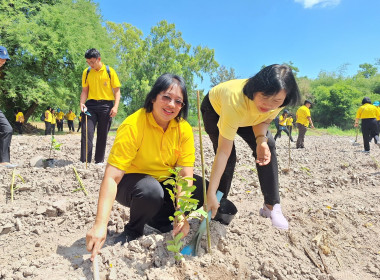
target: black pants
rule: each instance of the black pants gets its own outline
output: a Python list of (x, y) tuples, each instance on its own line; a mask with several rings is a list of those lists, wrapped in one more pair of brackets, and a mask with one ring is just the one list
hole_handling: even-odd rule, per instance
[(57, 120), (57, 131), (63, 131), (63, 120)]
[(9, 123), (2, 111), (0, 109), (0, 163), (5, 162), (10, 162), (10, 146), (12, 137), (13, 129), (11, 125)]
[(68, 120), (67, 123), (68, 121), (68, 125), (69, 131), (73, 131), (74, 132), (75, 131), (74, 124), (73, 120)]
[[(275, 142), (269, 130), (266, 135), (268, 138), (268, 144), (271, 154), (271, 160), (268, 165), (260, 166), (256, 163), (261, 189), (264, 196), (264, 202), (267, 204), (272, 205), (280, 203), (278, 180), (278, 166), (276, 154)], [(202, 115), (205, 129), (209, 136), (213, 144), (214, 152), (216, 153), (218, 145), (219, 130), (217, 124), (219, 120), (219, 116), (215, 111), (210, 103), (208, 95), (206, 95), (202, 103), (201, 108)], [(234, 144), (232, 150), (223, 174), (221, 178), (218, 190), (224, 193), (224, 198), (226, 198), (230, 190), (235, 166), (236, 164), (236, 153), (235, 146)], [(238, 128), (237, 134), (242, 137), (244, 141), (248, 144), (253, 153), (253, 155), (256, 159), (256, 140), (251, 126), (249, 127), (242, 127)]]
[(51, 131), (52, 135), (55, 135), (55, 130), (56, 124), (51, 124)]
[(79, 121), (78, 126), (77, 132), (79, 132), (81, 128), (81, 121), (80, 123)]
[[(111, 126), (112, 119), (110, 116), (110, 112), (113, 106), (113, 101), (99, 100), (101, 101), (92, 100), (88, 100), (85, 104), (89, 113), (92, 115), (90, 116), (84, 115), (83, 118), (87, 117), (88, 135), (88, 147), (87, 162), (91, 162), (92, 158), (93, 140), (96, 126), (97, 128), (97, 137), (95, 155), (95, 163), (99, 163), (104, 162), (107, 138), (109, 130)], [(82, 119), (81, 144), (81, 154), (80, 161), (85, 163), (86, 159), (86, 123), (85, 119)]]
[(363, 136), (364, 150), (369, 152), (370, 148), (370, 139), (374, 138), (375, 143), (379, 143), (379, 131), (377, 122), (376, 118), (372, 118), (368, 119), (362, 119), (361, 124), (362, 132)]
[(279, 127), (274, 138), (275, 141), (277, 138), (281, 138), (281, 132), (283, 131), (287, 134), (291, 141), (293, 141), (292, 137), (287, 127), (285, 126), (279, 126)]
[(297, 123), (298, 132), (298, 136), (296, 144), (296, 148), (304, 148), (304, 140), (307, 129), (307, 127), (299, 123)]
[(45, 122), (45, 135), (50, 135), (51, 133), (51, 123), (46, 121)]
[[(125, 174), (124, 176), (118, 185), (116, 200), (121, 204), (130, 208), (130, 219), (126, 226), (127, 229), (133, 231), (139, 235), (143, 234), (144, 225), (152, 220), (155, 224), (163, 226), (171, 223), (168, 218), (173, 215), (175, 211), (173, 203), (166, 188), (172, 189), (172, 186), (168, 185), (163, 185), (163, 182), (159, 182), (149, 175), (133, 173), (131, 174)], [(202, 179), (200, 176), (194, 175), (195, 180), (193, 184), (197, 187), (193, 194), (192, 198), (199, 200), (198, 207), (203, 206), (203, 192)]]
[(17, 129), (19, 134), (23, 134), (23, 132), (22, 127), (23, 123), (17, 122), (15, 122), (15, 125)]

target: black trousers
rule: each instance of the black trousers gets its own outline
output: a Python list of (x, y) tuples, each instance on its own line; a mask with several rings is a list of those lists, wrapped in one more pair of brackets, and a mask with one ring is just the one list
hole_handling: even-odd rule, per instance
[(19, 134), (23, 134), (23, 132), (22, 127), (23, 123), (17, 122), (15, 122), (15, 125), (17, 129)]
[[(264, 202), (267, 204), (272, 205), (280, 203), (278, 180), (278, 166), (276, 154), (275, 142), (269, 130), (266, 135), (268, 138), (268, 144), (271, 154), (271, 160), (268, 165), (260, 166), (256, 163), (261, 189), (264, 196)], [(215, 111), (210, 103), (208, 93), (202, 101), (201, 110), (205, 129), (209, 136), (213, 144), (214, 152), (216, 153), (218, 146), (219, 129), (218, 129), (217, 124), (219, 120), (219, 116)], [(224, 193), (224, 198), (226, 198), (229, 192), (231, 187), (234, 170), (236, 163), (236, 152), (234, 144), (232, 150), (223, 174), (221, 178), (218, 190)], [(254, 157), (257, 158), (256, 151), (256, 140), (251, 126), (247, 127), (239, 127), (237, 133), (249, 146), (252, 151)]]
[(57, 120), (57, 130), (59, 131), (63, 131), (63, 120)]
[(68, 120), (67, 123), (68, 121), (68, 125), (69, 131), (73, 131), (74, 132), (75, 131), (74, 124), (73, 120)]
[(79, 132), (81, 128), (81, 121), (80, 123), (79, 121), (78, 126), (77, 132)]
[(55, 130), (56, 124), (51, 124), (51, 131), (52, 135), (55, 135)]
[[(171, 223), (168, 218), (174, 214), (175, 209), (167, 188), (172, 189), (172, 186), (168, 185), (163, 185), (163, 182), (159, 182), (150, 175), (142, 174), (133, 173), (129, 174), (126, 173), (118, 185), (116, 200), (121, 204), (130, 208), (130, 219), (126, 226), (126, 228), (140, 235), (143, 235), (144, 225), (151, 221), (158, 225), (168, 225)], [(199, 175), (194, 175), (195, 180), (193, 184), (197, 187), (193, 194), (192, 198), (199, 200), (198, 207), (203, 206), (203, 190), (202, 179)], [(209, 185), (207, 181), (205, 185)]]
[(5, 162), (10, 162), (10, 146), (12, 137), (13, 129), (12, 127), (1, 110), (0, 111), (0, 163)]
[(379, 130), (376, 118), (371, 118), (369, 119), (362, 119), (361, 124), (362, 131), (363, 137), (364, 148), (365, 152), (370, 150), (370, 145), (369, 143), (372, 138), (374, 138), (375, 143), (379, 143)]
[(274, 135), (274, 140), (278, 139), (276, 138), (281, 138), (281, 132), (284, 131), (288, 136), (291, 140), (292, 141), (293, 141), (292, 137), (289, 131), (287, 126), (279, 126), (278, 130), (277, 131), (275, 137)]
[(304, 142), (305, 136), (307, 129), (307, 127), (299, 123), (297, 123), (298, 132), (298, 136), (296, 144), (296, 148), (304, 148)]
[(110, 116), (110, 112), (113, 106), (113, 101), (101, 100), (98, 101), (94, 100), (88, 100), (85, 104), (89, 113), (92, 115), (90, 116), (85, 115), (82, 120), (81, 143), (81, 154), (80, 161), (85, 163), (86, 159), (86, 122), (85, 118), (87, 117), (88, 135), (88, 148), (87, 161), (91, 162), (92, 158), (93, 140), (96, 126), (97, 128), (97, 136), (95, 154), (95, 163), (99, 163), (104, 162), (107, 138), (109, 130), (111, 126), (112, 119)]
[(51, 133), (51, 123), (46, 121), (45, 122), (45, 135), (50, 135)]

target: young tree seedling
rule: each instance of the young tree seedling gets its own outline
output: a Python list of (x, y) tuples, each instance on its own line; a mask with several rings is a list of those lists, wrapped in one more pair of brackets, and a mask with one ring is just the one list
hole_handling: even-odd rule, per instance
[(13, 202), (14, 193), (19, 187), (18, 185), (14, 186), (15, 180), (16, 175), (18, 177), (22, 180), (23, 183), (25, 183), (24, 179), (22, 178), (20, 174), (15, 175), (15, 169), (13, 169), (12, 174), (11, 184), (10, 188), (11, 198), (11, 202)]
[[(170, 221), (174, 222), (174, 227), (178, 224), (183, 221), (187, 221), (192, 218), (196, 218), (201, 219), (195, 214), (197, 213), (201, 214), (203, 217), (207, 217), (207, 213), (201, 208), (197, 209), (197, 207), (199, 200), (191, 198), (193, 196), (192, 192), (196, 189), (196, 186), (188, 186), (188, 180), (192, 180), (195, 181), (195, 179), (190, 177), (183, 177), (179, 174), (182, 168), (178, 167), (168, 170), (174, 176), (163, 176), (160, 178), (167, 178), (163, 185), (171, 185), (173, 189), (169, 188), (166, 188), (174, 205), (175, 211), (174, 215), (169, 217)], [(180, 252), (183, 242), (181, 242), (181, 238), (183, 237), (183, 233), (181, 232), (174, 236), (172, 240), (167, 241), (168, 244), (167, 249), (175, 254), (174, 258), (177, 262), (184, 258)]]
[(78, 173), (77, 172), (76, 168), (73, 165), (73, 169), (75, 173), (77, 179), (81, 187), (82, 188), (78, 188), (72, 191), (73, 192), (81, 191), (81, 190), (86, 194), (84, 195), (88, 196), (87, 190), (86, 189), (80, 178)]
[(58, 143), (54, 136), (55, 135), (52, 135), (51, 142), (50, 150), (49, 155), (49, 159), (51, 158), (51, 154), (52, 150), (60, 150), (61, 143)]

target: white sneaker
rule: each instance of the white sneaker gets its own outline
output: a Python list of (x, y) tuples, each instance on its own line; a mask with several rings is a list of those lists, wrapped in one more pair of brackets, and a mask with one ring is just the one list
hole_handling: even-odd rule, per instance
[(105, 165), (104, 162), (97, 162), (99, 163), (95, 163), (95, 165), (100, 166), (104, 166)]
[(273, 226), (279, 229), (282, 229), (287, 230), (289, 227), (288, 222), (284, 216), (281, 210), (281, 206), (280, 204), (276, 204), (273, 206), (273, 210), (269, 210), (265, 204), (264, 203), (263, 208), (261, 208), (259, 212), (261, 216), (267, 218), (271, 218)]

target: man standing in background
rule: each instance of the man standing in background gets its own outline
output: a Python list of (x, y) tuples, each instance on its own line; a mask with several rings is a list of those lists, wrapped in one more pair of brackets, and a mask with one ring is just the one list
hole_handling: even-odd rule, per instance
[[(0, 109), (0, 167), (14, 168), (18, 165), (12, 164), (10, 162), (10, 147), (12, 136), (13, 130), (11, 126), (2, 111)], [(5, 64), (7, 60), (10, 60), (6, 47), (0, 46), (0, 67), (1, 67)]]
[(74, 124), (74, 120), (76, 117), (75, 113), (70, 109), (68, 113), (67, 112), (66, 117), (68, 124), (69, 132), (75, 132)]
[(61, 110), (59, 107), (57, 110), (56, 120), (57, 122), (57, 130), (59, 131), (63, 131), (63, 120), (65, 115)]
[(81, 142), (81, 151), (80, 162), (86, 162), (86, 129), (87, 131), (88, 147), (87, 162), (91, 162), (92, 157), (93, 139), (96, 125), (97, 127), (97, 137), (95, 155), (95, 164), (103, 164), (105, 155), (107, 136), (111, 126), (112, 118), (116, 116), (120, 100), (120, 82), (116, 73), (113, 68), (107, 66), (101, 62), (101, 56), (98, 50), (93, 48), (86, 51), (85, 56), (87, 64), (91, 67), (84, 69), (82, 76), (82, 91), (80, 99), (80, 108), (82, 112), (88, 111), (89, 115), (85, 116), (87, 119), (87, 129), (86, 126), (86, 121), (82, 121)]
[(305, 100), (304, 105), (299, 108), (296, 113), (296, 123), (299, 133), (298, 138), (296, 144), (296, 148), (305, 148), (304, 145), (304, 140), (307, 129), (310, 123), (311, 128), (315, 128), (312, 121), (310, 112), (310, 108), (312, 104), (309, 100)]

